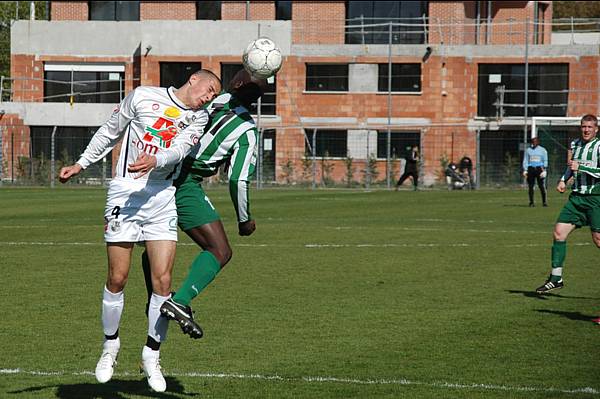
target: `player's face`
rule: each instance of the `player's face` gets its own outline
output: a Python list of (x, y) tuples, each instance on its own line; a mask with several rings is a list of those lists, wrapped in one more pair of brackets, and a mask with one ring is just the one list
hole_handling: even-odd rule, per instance
[(582, 139), (587, 142), (594, 139), (596, 137), (598, 130), (598, 126), (592, 121), (583, 121), (581, 124), (581, 129)]
[(221, 88), (216, 80), (206, 77), (197, 77), (195, 76), (190, 79), (190, 89), (189, 89), (191, 104), (187, 104), (193, 109), (198, 109), (203, 105), (214, 99), (219, 92)]

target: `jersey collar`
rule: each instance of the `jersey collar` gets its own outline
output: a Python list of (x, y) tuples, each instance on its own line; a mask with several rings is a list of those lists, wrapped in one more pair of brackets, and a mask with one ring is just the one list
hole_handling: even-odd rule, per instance
[(184, 110), (190, 110), (192, 109), (187, 107), (176, 97), (175, 92), (175, 88), (172, 86), (167, 89), (167, 93), (172, 102), (180, 108)]

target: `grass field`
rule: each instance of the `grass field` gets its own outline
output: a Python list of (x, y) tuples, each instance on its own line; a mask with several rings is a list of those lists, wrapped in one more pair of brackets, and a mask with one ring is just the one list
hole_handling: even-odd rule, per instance
[[(231, 263), (192, 305), (206, 336), (201, 340), (190, 340), (174, 324), (161, 351), (168, 387), (167, 394), (152, 394), (137, 369), (146, 333), (145, 294), (137, 247), (126, 293), (126, 304), (121, 327), (121, 352), (114, 380), (104, 385), (97, 384), (92, 373), (101, 349), (100, 298), (106, 272), (102, 219), (105, 191), (98, 188), (65, 188), (49, 189), (1, 187), (0, 192), (0, 262), (2, 273), (0, 340), (0, 398), (352, 398), (600, 398), (600, 328), (589, 320), (600, 315), (598, 248), (591, 244), (589, 228), (574, 232), (570, 237), (565, 270), (565, 289), (542, 297), (531, 293), (548, 275), (552, 225), (566, 197), (551, 193), (549, 208), (528, 208), (526, 191), (408, 192), (263, 190), (251, 192), (258, 231), (251, 237), (240, 238), (227, 192), (219, 188), (208, 192), (221, 213), (235, 251)], [(181, 234), (174, 277), (175, 285), (181, 282), (197, 249)]]

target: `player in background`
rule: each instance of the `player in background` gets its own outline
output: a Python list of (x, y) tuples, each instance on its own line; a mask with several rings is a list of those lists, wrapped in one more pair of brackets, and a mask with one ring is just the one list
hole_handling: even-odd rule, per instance
[(558, 182), (557, 191), (564, 193), (566, 189), (566, 184), (569, 179), (573, 179), (572, 191), (566, 204), (560, 213), (554, 228), (553, 237), (554, 238), (551, 255), (551, 273), (547, 281), (535, 290), (538, 294), (543, 294), (563, 287), (562, 271), (566, 253), (566, 239), (574, 229), (590, 225), (593, 242), (600, 248), (600, 140), (597, 136), (598, 130), (598, 119), (593, 115), (589, 114), (582, 117), (580, 126), (581, 132), (581, 137), (573, 141), (570, 146), (568, 166), (564, 174)]
[(531, 146), (525, 151), (522, 165), (523, 171), (523, 175), (527, 180), (528, 185), (529, 205), (530, 207), (534, 207), (534, 186), (536, 180), (541, 194), (543, 206), (547, 208), (547, 196), (545, 180), (547, 175), (548, 157), (546, 149), (540, 145), (540, 141), (538, 137), (531, 138)]
[[(214, 98), (221, 88), (220, 80), (210, 71), (201, 70), (192, 74), (181, 88), (139, 87), (128, 94), (106, 123), (100, 126), (76, 164), (61, 169), (59, 177), (62, 184), (108, 154), (121, 139), (123, 140), (114, 177), (110, 183), (104, 215), (105, 221), (104, 237), (107, 245), (108, 274), (102, 300), (102, 324), (105, 337), (101, 356), (95, 370), (96, 379), (102, 383), (109, 381), (112, 377), (120, 347), (119, 324), (124, 305), (124, 289), (127, 281), (132, 253), (135, 243), (145, 243), (151, 271), (152, 289), (148, 318), (148, 337), (142, 352), (142, 370), (146, 376), (151, 389), (161, 392), (166, 390), (166, 384), (160, 368), (160, 343), (166, 339), (168, 321), (160, 315), (160, 305), (170, 297), (171, 276), (177, 240), (177, 215), (172, 182), (178, 171), (176, 166), (168, 166), (178, 164), (198, 141), (208, 120), (208, 113), (200, 107)], [(141, 178), (127, 169), (143, 153), (152, 154), (158, 162), (156, 168)]]
[[(219, 215), (201, 186), (203, 179), (215, 175), (222, 164), (227, 165), (230, 196), (237, 215), (239, 236), (247, 236), (252, 234), (256, 227), (250, 213), (249, 190), (251, 178), (255, 170), (255, 151), (257, 147), (257, 129), (249, 111), (250, 106), (263, 94), (266, 87), (266, 81), (253, 79), (245, 70), (241, 70), (233, 78), (226, 93), (221, 94), (207, 106), (210, 117), (210, 121), (200, 142), (184, 161), (181, 173), (175, 182), (177, 209), (180, 228), (199, 246), (203, 249), (193, 261), (189, 269), (188, 276), (172, 298), (165, 301), (161, 307), (161, 312), (168, 317), (177, 321), (184, 332), (194, 338), (200, 338), (203, 334), (202, 329), (193, 319), (190, 302), (206, 288), (231, 258), (232, 250)], [(141, 172), (149, 170), (153, 165), (154, 157), (144, 154), (133, 168)], [(142, 258), (146, 277), (148, 276), (148, 259), (144, 254)]]

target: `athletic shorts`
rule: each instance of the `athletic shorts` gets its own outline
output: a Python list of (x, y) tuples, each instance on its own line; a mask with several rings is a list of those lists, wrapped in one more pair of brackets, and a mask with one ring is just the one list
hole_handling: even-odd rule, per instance
[(600, 195), (583, 195), (575, 193), (571, 193), (568, 201), (561, 211), (557, 220), (558, 223), (565, 223), (574, 225), (578, 228), (584, 226), (590, 226), (591, 230), (595, 232), (600, 232)]
[(176, 203), (179, 223), (179, 227), (184, 231), (210, 223), (215, 221), (220, 220), (220, 216), (203, 190), (200, 182), (188, 176), (184, 181), (178, 184), (176, 194)]
[(175, 202), (175, 188), (170, 181), (149, 182), (144, 180), (122, 179), (114, 179), (110, 182), (104, 216), (105, 220), (105, 230), (104, 237), (106, 242), (139, 242), (160, 240), (177, 241), (177, 214)]

